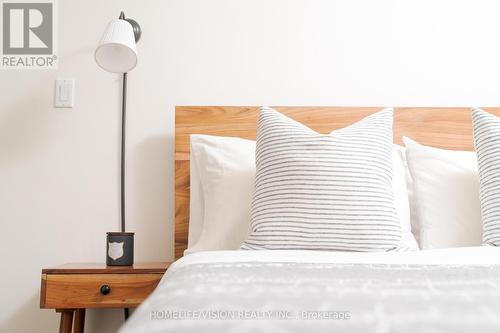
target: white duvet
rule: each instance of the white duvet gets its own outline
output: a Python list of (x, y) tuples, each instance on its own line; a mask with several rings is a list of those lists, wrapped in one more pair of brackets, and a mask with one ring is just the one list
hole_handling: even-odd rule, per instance
[(122, 333), (143, 332), (387, 332), (500, 332), (500, 248), (480, 247), (445, 249), (412, 252), (358, 253), (304, 251), (220, 251), (194, 253), (180, 259), (171, 266), (155, 291), (135, 312), (121, 330)]

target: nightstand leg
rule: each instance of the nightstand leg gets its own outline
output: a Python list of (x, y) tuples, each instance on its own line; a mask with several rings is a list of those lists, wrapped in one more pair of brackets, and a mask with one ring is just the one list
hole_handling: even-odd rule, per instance
[(75, 314), (75, 316), (73, 328), (73, 333), (84, 333), (85, 317), (85, 309), (76, 309)]
[(61, 312), (60, 327), (59, 332), (62, 333), (71, 333), (73, 321), (73, 314), (74, 310), (58, 310), (58, 312)]

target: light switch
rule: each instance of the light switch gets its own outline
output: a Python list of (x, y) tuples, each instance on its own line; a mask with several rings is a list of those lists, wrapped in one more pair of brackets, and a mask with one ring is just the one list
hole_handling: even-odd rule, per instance
[(74, 79), (59, 79), (55, 81), (55, 108), (72, 108), (74, 101)]

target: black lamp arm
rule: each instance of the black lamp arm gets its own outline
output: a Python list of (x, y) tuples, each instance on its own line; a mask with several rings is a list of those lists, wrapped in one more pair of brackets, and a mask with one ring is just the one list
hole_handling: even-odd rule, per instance
[[(121, 173), (120, 177), (121, 193), (121, 197), (120, 201), (121, 205), (121, 231), (124, 232), (126, 231), (125, 206), (125, 171), (126, 139), (126, 119), (127, 85), (127, 73), (123, 73), (122, 90), (122, 108), (121, 131)], [(136, 43), (138, 42), (141, 36), (142, 32), (139, 24), (134, 20), (126, 17), (122, 10), (118, 19), (124, 20), (131, 24), (133, 30)]]
[(125, 221), (125, 159), (126, 151), (125, 147), (126, 143), (126, 111), (127, 89), (127, 73), (123, 73), (122, 90), (122, 108), (121, 131), (121, 172), (120, 176), (121, 184), (121, 232), (126, 232)]

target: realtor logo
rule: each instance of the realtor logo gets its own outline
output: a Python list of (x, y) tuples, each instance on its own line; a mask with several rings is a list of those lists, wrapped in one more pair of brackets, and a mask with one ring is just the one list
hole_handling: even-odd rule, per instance
[(1, 2), (2, 34), (2, 46), (0, 67), (4, 69), (39, 69), (56, 68), (57, 64), (57, 57), (55, 54), (55, 4), (53, 0), (22, 2), (18, 0), (5, 0)]

